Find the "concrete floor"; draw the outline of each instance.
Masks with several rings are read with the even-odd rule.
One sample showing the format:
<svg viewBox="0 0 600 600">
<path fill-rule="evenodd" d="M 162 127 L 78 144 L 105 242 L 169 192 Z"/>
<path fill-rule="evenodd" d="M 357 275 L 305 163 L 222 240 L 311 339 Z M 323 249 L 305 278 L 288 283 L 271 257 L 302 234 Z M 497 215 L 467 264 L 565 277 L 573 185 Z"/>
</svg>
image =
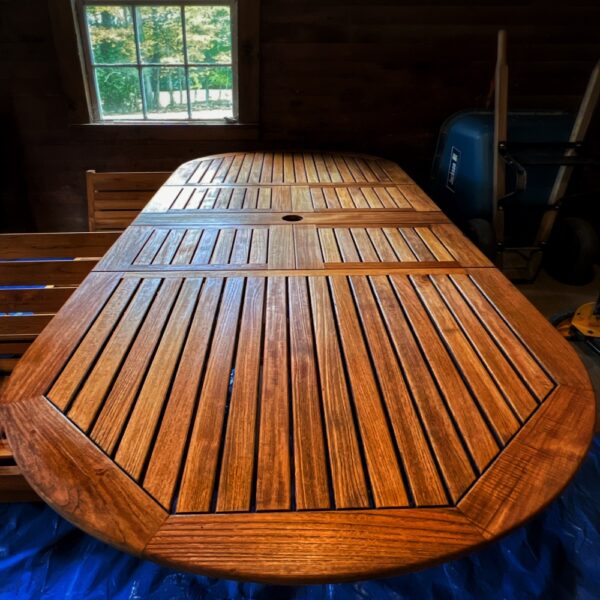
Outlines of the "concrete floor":
<svg viewBox="0 0 600 600">
<path fill-rule="evenodd" d="M 539 275 L 534 283 L 516 284 L 520 290 L 547 318 L 564 311 L 575 309 L 582 304 L 595 301 L 600 291 L 600 268 L 596 267 L 596 278 L 589 284 L 582 286 L 574 286 L 560 283 L 543 271 Z M 596 393 L 597 405 L 596 432 L 600 432 L 600 355 L 593 350 L 584 342 L 572 342 L 588 371 Z"/>
</svg>

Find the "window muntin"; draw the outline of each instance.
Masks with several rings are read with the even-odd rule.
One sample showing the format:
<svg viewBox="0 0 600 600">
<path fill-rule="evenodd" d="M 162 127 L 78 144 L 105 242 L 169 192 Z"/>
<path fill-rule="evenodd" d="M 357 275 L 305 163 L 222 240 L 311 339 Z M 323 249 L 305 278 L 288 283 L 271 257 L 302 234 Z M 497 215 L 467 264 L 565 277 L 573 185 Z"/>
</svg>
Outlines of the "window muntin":
<svg viewBox="0 0 600 600">
<path fill-rule="evenodd" d="M 234 41 L 232 34 L 235 9 L 233 2 L 220 3 L 213 1 L 206 3 L 190 2 L 180 3 L 146 2 L 112 3 L 82 2 L 81 16 L 85 43 L 94 116 L 99 121 L 127 121 L 136 120 L 161 121 L 184 120 L 218 121 L 233 118 L 236 112 L 236 80 L 234 70 Z"/>
</svg>

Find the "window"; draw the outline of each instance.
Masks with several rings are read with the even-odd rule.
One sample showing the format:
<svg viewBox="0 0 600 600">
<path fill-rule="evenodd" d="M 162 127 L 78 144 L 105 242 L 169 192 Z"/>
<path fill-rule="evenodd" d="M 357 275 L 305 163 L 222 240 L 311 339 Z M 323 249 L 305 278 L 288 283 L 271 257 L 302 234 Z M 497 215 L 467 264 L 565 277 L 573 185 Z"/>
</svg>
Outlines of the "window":
<svg viewBox="0 0 600 600">
<path fill-rule="evenodd" d="M 237 81 L 234 31 L 236 8 L 234 1 L 151 2 L 153 0 L 122 2 L 90 2 L 82 0 L 78 12 L 87 76 L 91 113 L 94 121 L 213 121 L 234 120 L 237 116 Z"/>
</svg>

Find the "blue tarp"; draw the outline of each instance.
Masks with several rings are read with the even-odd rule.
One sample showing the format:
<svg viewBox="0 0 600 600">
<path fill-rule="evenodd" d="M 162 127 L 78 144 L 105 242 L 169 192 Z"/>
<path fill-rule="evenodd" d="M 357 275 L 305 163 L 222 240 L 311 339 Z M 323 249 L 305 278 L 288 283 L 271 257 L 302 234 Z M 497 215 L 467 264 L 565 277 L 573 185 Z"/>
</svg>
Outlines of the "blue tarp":
<svg viewBox="0 0 600 600">
<path fill-rule="evenodd" d="M 355 598 L 432 599 L 568 599 L 595 600 L 600 598 L 600 436 L 596 436 L 588 457 L 573 481 L 559 498 L 537 517 L 500 541 L 461 559 L 405 576 L 347 584 L 284 587 L 213 579 L 174 571 L 122 553 L 83 533 L 42 504 L 26 504 L 0 505 L 0 600 L 43 599 L 92 600 L 110 598 L 119 599 L 262 599 L 266 598 L 348 600 Z"/>
</svg>

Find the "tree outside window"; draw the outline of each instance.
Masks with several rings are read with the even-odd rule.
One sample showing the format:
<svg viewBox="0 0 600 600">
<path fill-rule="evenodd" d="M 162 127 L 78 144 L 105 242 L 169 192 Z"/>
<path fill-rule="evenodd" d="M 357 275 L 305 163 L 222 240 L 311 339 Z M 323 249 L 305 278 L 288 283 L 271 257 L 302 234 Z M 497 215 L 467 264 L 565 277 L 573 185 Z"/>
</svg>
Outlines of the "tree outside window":
<svg viewBox="0 0 600 600">
<path fill-rule="evenodd" d="M 162 5 L 158 4 L 108 5 L 84 4 L 84 12 L 97 114 L 101 120 L 213 120 L 233 117 L 234 85 L 232 39 L 232 7 L 228 5 L 182 4 Z"/>
</svg>

